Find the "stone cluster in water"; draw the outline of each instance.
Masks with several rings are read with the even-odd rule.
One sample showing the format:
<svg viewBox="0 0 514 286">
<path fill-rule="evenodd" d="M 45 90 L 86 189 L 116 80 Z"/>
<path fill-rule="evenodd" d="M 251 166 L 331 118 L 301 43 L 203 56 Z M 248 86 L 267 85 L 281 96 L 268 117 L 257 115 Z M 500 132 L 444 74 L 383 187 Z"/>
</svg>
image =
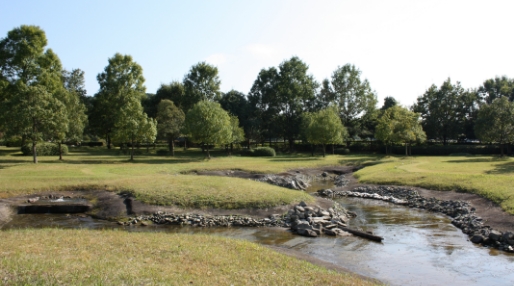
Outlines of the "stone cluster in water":
<svg viewBox="0 0 514 286">
<path fill-rule="evenodd" d="M 473 243 L 481 243 L 502 250 L 510 252 L 514 252 L 514 234 L 511 232 L 502 232 L 492 229 L 490 226 L 484 225 L 483 219 L 475 214 L 475 209 L 468 203 L 463 201 L 443 200 L 432 198 L 427 199 L 420 196 L 416 190 L 408 188 L 385 186 L 363 186 L 352 189 L 352 191 L 333 191 L 329 189 L 324 190 L 320 190 L 316 193 L 321 196 L 331 197 L 346 196 L 376 199 L 409 206 L 410 207 L 424 209 L 445 214 L 453 218 L 452 224 L 459 228 L 468 235 Z"/>
<path fill-rule="evenodd" d="M 296 190 L 305 190 L 309 186 L 308 182 L 309 180 L 304 176 L 299 174 L 290 176 L 285 176 L 269 174 L 255 180 L 257 181 L 263 182 L 278 186 Z"/>
<path fill-rule="evenodd" d="M 312 237 L 316 237 L 322 233 L 333 236 L 340 235 L 348 235 L 350 234 L 340 228 L 345 228 L 348 220 L 351 215 L 342 208 L 338 209 L 330 208 L 327 210 L 317 207 L 307 206 L 303 201 L 288 212 L 285 219 L 286 226 L 290 227 L 293 232 L 305 236 Z"/>
</svg>

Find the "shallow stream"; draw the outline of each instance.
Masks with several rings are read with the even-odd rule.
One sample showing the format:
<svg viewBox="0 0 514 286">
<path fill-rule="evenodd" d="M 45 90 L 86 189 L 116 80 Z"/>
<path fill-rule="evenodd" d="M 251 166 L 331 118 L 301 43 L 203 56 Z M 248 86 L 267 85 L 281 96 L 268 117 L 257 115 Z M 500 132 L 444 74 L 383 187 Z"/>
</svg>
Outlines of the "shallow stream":
<svg viewBox="0 0 514 286">
<path fill-rule="evenodd" d="M 352 236 L 335 238 L 326 236 L 311 238 L 295 235 L 281 228 L 202 228 L 171 226 L 146 226 L 129 227 L 119 226 L 115 223 L 93 219 L 88 216 L 56 214 L 25 214 L 15 215 L 10 223 L 4 225 L 3 230 L 16 228 L 41 227 L 108 229 L 115 228 L 131 231 L 157 231 L 179 233 L 208 233 L 296 250 L 324 261 L 330 262 L 360 274 L 378 279 L 392 285 L 514 285 L 514 255 L 472 244 L 466 235 L 452 225 L 448 217 L 424 211 L 391 204 L 386 202 L 356 198 L 342 198 L 336 200 L 349 210 L 356 212 L 358 216 L 350 221 L 351 228 L 362 228 L 384 237 L 384 242 L 378 243 Z M 329 183 L 320 182 L 316 187 L 328 187 Z"/>
</svg>

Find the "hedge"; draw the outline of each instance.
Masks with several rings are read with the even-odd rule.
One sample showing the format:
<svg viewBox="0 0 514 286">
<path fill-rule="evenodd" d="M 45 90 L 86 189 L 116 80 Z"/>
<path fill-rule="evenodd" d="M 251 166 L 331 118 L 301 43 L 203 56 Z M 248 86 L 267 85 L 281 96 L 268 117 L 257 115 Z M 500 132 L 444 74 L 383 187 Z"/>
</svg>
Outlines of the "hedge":
<svg viewBox="0 0 514 286">
<path fill-rule="evenodd" d="M 53 143 L 43 143 L 41 142 L 36 145 L 36 151 L 38 156 L 54 156 L 59 155 L 59 149 L 57 144 Z M 32 143 L 24 145 L 21 149 L 22 153 L 27 156 L 29 155 L 33 155 L 32 150 Z M 68 154 L 68 148 L 65 144 L 61 144 L 61 150 L 63 155 Z"/>
</svg>

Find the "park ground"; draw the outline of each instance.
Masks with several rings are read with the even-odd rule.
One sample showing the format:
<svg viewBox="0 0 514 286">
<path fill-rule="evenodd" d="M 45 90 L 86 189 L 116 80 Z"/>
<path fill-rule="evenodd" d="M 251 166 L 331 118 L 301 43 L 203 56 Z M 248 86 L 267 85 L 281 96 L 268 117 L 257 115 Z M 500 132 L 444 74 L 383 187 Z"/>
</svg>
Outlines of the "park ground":
<svg viewBox="0 0 514 286">
<path fill-rule="evenodd" d="M 194 171 L 215 170 L 238 170 L 256 173 L 279 173 L 294 169 L 347 165 L 365 166 L 354 174 L 360 182 L 365 183 L 415 186 L 440 191 L 457 191 L 477 194 L 499 205 L 507 213 L 514 214 L 514 159 L 479 156 L 411 157 L 363 154 L 320 156 L 312 157 L 307 154 L 285 155 L 267 158 L 228 156 L 223 152 L 214 152 L 212 160 L 206 160 L 199 150 L 180 151 L 173 157 L 145 154 L 136 156 L 134 163 L 118 151 L 83 147 L 70 149 L 70 153 L 61 162 L 55 157 L 41 157 L 38 165 L 30 163 L 31 157 L 21 156 L 17 149 L 1 147 L 0 152 L 0 198 L 9 198 L 51 191 L 67 191 L 92 189 L 131 193 L 137 200 L 151 204 L 166 205 L 188 208 L 220 208 L 229 209 L 270 207 L 295 203 L 301 201 L 313 202 L 313 198 L 303 193 L 243 179 L 220 177 L 195 176 Z M 89 284 L 156 284 L 166 281 L 189 281 L 195 284 L 206 284 L 215 281 L 219 284 L 349 284 L 360 285 L 374 282 L 343 271 L 333 271 L 275 252 L 253 243 L 202 235 L 176 235 L 153 233 L 128 233 L 121 231 L 62 230 L 54 229 L 28 229 L 3 232 L 2 253 L 0 260 L 0 276 L 9 284 L 74 284 L 78 281 Z"/>
</svg>

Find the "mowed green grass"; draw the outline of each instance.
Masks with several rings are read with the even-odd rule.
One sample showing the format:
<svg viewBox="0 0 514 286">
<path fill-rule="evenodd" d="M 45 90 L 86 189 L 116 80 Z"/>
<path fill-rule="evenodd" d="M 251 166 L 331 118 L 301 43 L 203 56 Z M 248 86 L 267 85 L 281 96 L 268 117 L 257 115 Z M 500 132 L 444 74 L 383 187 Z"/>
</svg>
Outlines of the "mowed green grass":
<svg viewBox="0 0 514 286">
<path fill-rule="evenodd" d="M 176 205 L 186 207 L 209 207 L 226 208 L 267 207 L 303 201 L 313 201 L 312 197 L 304 193 L 248 180 L 220 177 L 190 175 L 191 171 L 210 170 L 240 170 L 258 173 L 280 173 L 291 169 L 338 165 L 342 159 L 353 160 L 365 160 L 367 156 L 343 156 L 311 157 L 307 155 L 294 155 L 263 158 L 234 156 L 229 158 L 224 152 L 214 152 L 212 160 L 205 160 L 205 156 L 199 150 L 179 151 L 175 157 L 148 155 L 135 156 L 135 162 L 129 162 L 127 155 L 118 155 L 119 151 L 100 148 L 71 148 L 70 154 L 61 161 L 55 156 L 40 157 L 38 165 L 31 163 L 32 157 L 21 156 L 18 149 L 2 147 L 0 151 L 0 198 L 50 191 L 85 189 L 105 189 L 119 192 L 129 191 L 137 198 L 148 203 L 164 205 Z"/>
<path fill-rule="evenodd" d="M 451 190 L 475 193 L 500 205 L 506 212 L 514 214 L 514 159 L 486 156 L 445 156 L 443 157 L 389 157 L 383 158 L 371 165 L 355 173 L 356 177 L 363 183 L 417 186 L 435 190 L 447 191 Z"/>
<path fill-rule="evenodd" d="M 214 236 L 158 233 L 140 233 L 119 231 L 69 230 L 49 229 L 25 229 L 2 232 L 2 246 L 0 250 L 0 276 L 4 285 L 183 285 L 187 284 L 198 285 L 375 285 L 352 274 L 334 272 L 270 250 L 265 247 L 253 243 Z"/>
</svg>

